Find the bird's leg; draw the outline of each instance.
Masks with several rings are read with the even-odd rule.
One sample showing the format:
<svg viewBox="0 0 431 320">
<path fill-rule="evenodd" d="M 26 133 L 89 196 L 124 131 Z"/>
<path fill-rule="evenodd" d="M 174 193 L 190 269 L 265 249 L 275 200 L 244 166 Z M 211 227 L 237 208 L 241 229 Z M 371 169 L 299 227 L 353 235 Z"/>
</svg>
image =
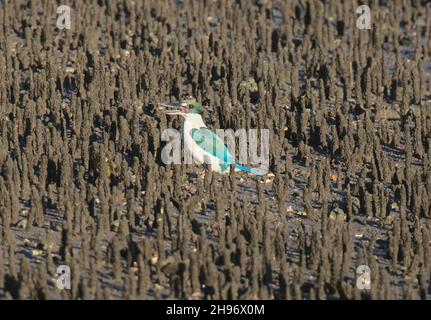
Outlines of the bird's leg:
<svg viewBox="0 0 431 320">
<path fill-rule="evenodd" d="M 210 166 L 211 162 L 208 156 L 206 155 L 204 155 L 204 158 L 203 165 L 205 169 L 211 169 Z"/>
<path fill-rule="evenodd" d="M 212 169 L 210 164 L 211 162 L 208 156 L 206 155 L 204 155 L 204 159 L 203 163 L 204 171 L 198 174 L 199 178 L 202 178 L 203 179 L 205 175 L 205 170 L 212 170 Z"/>
</svg>

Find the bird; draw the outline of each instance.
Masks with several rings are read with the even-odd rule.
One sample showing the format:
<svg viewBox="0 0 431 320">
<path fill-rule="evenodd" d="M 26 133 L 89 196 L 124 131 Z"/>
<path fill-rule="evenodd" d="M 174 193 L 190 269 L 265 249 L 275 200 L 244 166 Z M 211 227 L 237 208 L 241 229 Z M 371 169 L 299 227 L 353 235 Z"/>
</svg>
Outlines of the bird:
<svg viewBox="0 0 431 320">
<path fill-rule="evenodd" d="M 164 110 L 165 114 L 170 116 L 179 115 L 185 119 L 183 129 L 185 148 L 192 154 L 194 159 L 199 163 L 209 163 L 212 171 L 224 174 L 229 173 L 232 165 L 237 170 L 241 170 L 259 176 L 263 175 L 263 173 L 234 162 L 235 160 L 221 138 L 207 127 L 203 120 L 202 115 L 204 108 L 201 103 L 194 99 L 189 99 L 178 102 L 167 102 L 157 103 L 160 107 L 172 109 L 170 110 Z"/>
</svg>

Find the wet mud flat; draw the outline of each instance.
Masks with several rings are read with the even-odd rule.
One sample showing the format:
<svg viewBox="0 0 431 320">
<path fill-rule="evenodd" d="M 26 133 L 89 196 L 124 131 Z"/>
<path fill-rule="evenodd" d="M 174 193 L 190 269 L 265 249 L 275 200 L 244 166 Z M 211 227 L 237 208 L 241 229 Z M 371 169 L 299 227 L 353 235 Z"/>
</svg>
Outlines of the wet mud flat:
<svg viewBox="0 0 431 320">
<path fill-rule="evenodd" d="M 358 2 L 306 1 L 115 1 L 71 1 L 71 29 L 58 30 L 56 7 L 51 1 L 0 3 L 0 299 L 430 299 L 431 233 L 431 6 L 424 1 L 381 1 L 370 4 L 372 23 L 371 30 L 359 30 L 356 25 Z M 162 131 L 169 128 L 181 129 L 181 119 L 167 118 L 157 110 L 156 102 L 177 100 L 191 95 L 209 106 L 203 116 L 212 129 L 270 129 L 269 173 L 261 178 L 244 173 L 220 175 L 197 165 L 166 165 L 161 161 Z M 56 287 L 58 265 L 71 267 L 71 290 L 61 290 Z M 371 290 L 357 288 L 357 267 L 364 264 L 370 269 Z"/>
</svg>

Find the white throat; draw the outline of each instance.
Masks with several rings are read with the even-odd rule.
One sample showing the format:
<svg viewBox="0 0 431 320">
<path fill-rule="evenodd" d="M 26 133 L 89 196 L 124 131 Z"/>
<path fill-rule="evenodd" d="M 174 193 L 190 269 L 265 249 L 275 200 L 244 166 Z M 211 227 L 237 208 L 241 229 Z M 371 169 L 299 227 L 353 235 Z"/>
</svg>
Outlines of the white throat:
<svg viewBox="0 0 431 320">
<path fill-rule="evenodd" d="M 190 113 L 189 114 L 185 114 L 185 121 L 184 126 L 190 129 L 195 128 L 197 128 L 206 127 L 205 123 L 204 123 L 201 115 L 200 114 L 196 114 Z"/>
</svg>

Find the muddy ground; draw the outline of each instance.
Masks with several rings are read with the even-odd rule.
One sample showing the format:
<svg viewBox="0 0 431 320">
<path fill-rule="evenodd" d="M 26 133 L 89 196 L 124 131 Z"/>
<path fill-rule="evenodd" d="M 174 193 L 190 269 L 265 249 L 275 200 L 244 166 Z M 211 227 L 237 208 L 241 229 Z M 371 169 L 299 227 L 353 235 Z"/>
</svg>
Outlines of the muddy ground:
<svg viewBox="0 0 431 320">
<path fill-rule="evenodd" d="M 71 1 L 71 29 L 58 29 L 57 24 L 59 1 L 0 1 L 0 299 L 429 299 L 431 295 L 431 5 L 424 0 L 366 1 L 371 10 L 371 28 L 362 30 L 356 26 L 358 1 L 271 1 L 267 0 L 165 1 Z M 260 178 L 240 171 L 221 176 L 200 165 L 165 165 L 161 160 L 161 134 L 165 128 L 181 128 L 182 120 L 167 117 L 157 109 L 157 102 L 179 100 L 192 96 L 207 106 L 203 116 L 210 128 L 270 129 L 269 172 Z M 57 289 L 57 266 L 71 266 L 71 290 Z M 371 289 L 357 288 L 359 265 L 369 266 Z"/>
</svg>

